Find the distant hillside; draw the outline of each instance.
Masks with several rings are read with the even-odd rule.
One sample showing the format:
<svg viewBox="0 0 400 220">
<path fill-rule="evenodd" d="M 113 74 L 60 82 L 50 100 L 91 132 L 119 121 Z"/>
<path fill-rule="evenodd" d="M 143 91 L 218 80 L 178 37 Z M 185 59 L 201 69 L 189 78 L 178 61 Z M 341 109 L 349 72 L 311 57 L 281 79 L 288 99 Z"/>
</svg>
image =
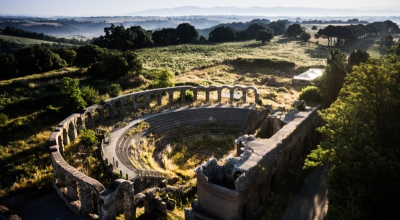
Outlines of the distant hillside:
<svg viewBox="0 0 400 220">
<path fill-rule="evenodd" d="M 153 9 L 142 11 L 135 12 L 129 15 L 138 16 L 172 16 L 195 15 L 251 15 L 274 16 L 305 16 L 309 17 L 318 16 L 400 16 L 400 11 L 390 10 L 367 10 L 345 9 L 333 9 L 313 8 L 291 7 L 270 7 L 272 8 L 258 7 L 243 8 L 235 7 L 218 7 L 206 8 L 191 6 L 184 6 L 186 7 L 167 8 L 157 9 Z"/>
</svg>

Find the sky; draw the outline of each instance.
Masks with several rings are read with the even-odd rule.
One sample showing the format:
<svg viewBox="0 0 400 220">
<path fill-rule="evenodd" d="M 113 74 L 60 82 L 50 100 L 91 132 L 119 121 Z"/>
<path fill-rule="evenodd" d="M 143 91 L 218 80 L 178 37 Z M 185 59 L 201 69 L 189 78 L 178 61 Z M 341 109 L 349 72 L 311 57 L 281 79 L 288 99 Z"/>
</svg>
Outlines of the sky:
<svg viewBox="0 0 400 220">
<path fill-rule="evenodd" d="M 0 14 L 17 15 L 30 15 L 53 16 L 96 16 L 105 15 L 122 15 L 144 10 L 163 8 L 169 8 L 185 6 L 211 7 L 218 6 L 223 6 L 250 7 L 254 6 L 267 7 L 306 7 L 352 9 L 381 9 L 400 10 L 400 0 L 336 0 L 332 1 L 322 0 L 317 1 L 313 0 L 286 0 L 282 1 L 272 0 L 198 0 L 195 1 L 191 0 L 126 0 L 0 0 Z"/>
</svg>

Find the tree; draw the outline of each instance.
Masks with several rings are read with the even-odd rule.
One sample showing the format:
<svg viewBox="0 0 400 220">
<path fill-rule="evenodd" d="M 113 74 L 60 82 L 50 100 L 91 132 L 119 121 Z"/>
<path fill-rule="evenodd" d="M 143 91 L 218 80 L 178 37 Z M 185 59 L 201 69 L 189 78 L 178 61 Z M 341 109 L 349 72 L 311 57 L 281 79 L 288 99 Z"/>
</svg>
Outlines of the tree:
<svg viewBox="0 0 400 220">
<path fill-rule="evenodd" d="M 307 104 L 312 103 L 312 104 L 316 104 L 320 103 L 322 99 L 321 92 L 319 88 L 315 86 L 307 86 L 301 90 L 299 97 L 299 100 L 304 100 Z"/>
<path fill-rule="evenodd" d="M 94 104 L 98 104 L 100 103 L 100 99 L 99 92 L 93 88 L 89 86 L 84 86 L 80 89 L 81 91 L 82 97 L 86 102 L 89 106 Z"/>
<path fill-rule="evenodd" d="M 118 97 L 120 94 L 122 90 L 121 86 L 119 85 L 121 84 L 111 84 L 108 89 L 108 92 L 111 97 Z"/>
<path fill-rule="evenodd" d="M 199 33 L 197 31 L 194 26 L 193 26 L 188 23 L 183 23 L 179 25 L 178 25 L 176 29 L 177 34 L 179 38 L 180 43 L 182 43 L 184 44 L 197 42 L 199 37 Z"/>
<path fill-rule="evenodd" d="M 243 40 L 251 40 L 256 39 L 260 32 L 261 31 L 267 31 L 273 33 L 273 31 L 265 24 L 259 23 L 256 23 L 252 24 L 245 30 L 241 32 L 240 33 L 240 39 Z"/>
<path fill-rule="evenodd" d="M 161 46 L 174 45 L 179 44 L 179 37 L 176 29 L 174 28 L 164 28 L 160 30 L 158 30 L 153 32 L 152 37 L 154 41 L 154 44 L 157 45 Z"/>
<path fill-rule="evenodd" d="M 66 62 L 60 58 L 60 56 L 49 49 L 36 44 L 34 47 L 24 48 L 15 54 L 15 59 L 17 64 L 18 70 L 18 74 L 21 76 L 27 75 L 35 73 L 41 73 L 43 72 L 61 68 L 66 66 Z"/>
<path fill-rule="evenodd" d="M 97 139 L 96 135 L 94 131 L 90 129 L 86 129 L 86 128 L 80 131 L 80 140 L 83 145 L 88 146 L 92 146 L 96 144 L 97 143 Z"/>
<path fill-rule="evenodd" d="M 269 24 L 268 23 L 268 27 L 272 29 L 275 36 L 276 35 L 283 35 L 286 30 L 286 21 L 288 20 L 277 20 L 279 21 L 274 21 Z"/>
<path fill-rule="evenodd" d="M 315 32 L 317 30 L 318 30 L 317 26 L 313 25 L 311 29 Z"/>
<path fill-rule="evenodd" d="M 1 126 L 5 125 L 8 121 L 8 116 L 2 113 L 0 113 L 0 126 Z"/>
<path fill-rule="evenodd" d="M 62 48 L 55 50 L 55 54 L 56 52 L 60 57 L 61 59 L 65 60 L 68 65 L 73 65 L 77 53 L 74 50 L 65 48 Z"/>
<path fill-rule="evenodd" d="M 166 69 L 162 70 L 158 70 L 153 73 L 153 80 L 150 85 L 151 88 L 159 88 L 168 87 L 172 87 L 174 86 L 173 77 L 174 79 L 174 74 L 170 71 Z"/>
<path fill-rule="evenodd" d="M 311 36 L 309 33 L 304 31 L 305 32 L 303 32 L 298 36 L 300 37 L 302 41 L 307 42 L 310 40 Z"/>
<path fill-rule="evenodd" d="M 90 66 L 88 70 L 88 74 L 94 78 L 101 79 L 117 79 L 121 77 L 128 76 L 135 76 L 139 75 L 142 71 L 143 67 L 142 68 L 142 63 L 135 52 L 131 51 L 120 52 L 118 51 L 106 51 L 95 63 Z"/>
<path fill-rule="evenodd" d="M 270 41 L 273 37 L 273 33 L 271 29 L 268 28 L 267 30 L 261 30 L 258 34 L 256 39 L 257 41 L 261 41 L 264 45 L 266 42 L 270 42 Z"/>
<path fill-rule="evenodd" d="M 209 37 L 209 41 L 212 42 L 226 42 L 238 40 L 237 39 L 236 31 L 233 29 L 234 28 L 221 26 L 216 28 L 212 31 L 210 32 Z"/>
<path fill-rule="evenodd" d="M 91 44 L 83 46 L 82 46 L 77 49 L 75 61 L 75 65 L 79 67 L 88 67 L 95 63 L 101 58 L 105 51 L 101 48 L 98 46 Z"/>
<path fill-rule="evenodd" d="M 394 39 L 392 35 L 390 34 L 385 34 L 384 36 L 383 34 L 380 40 L 380 51 L 382 54 L 386 54 L 391 46 L 394 45 L 393 39 Z"/>
<path fill-rule="evenodd" d="M 287 37 L 294 38 L 300 35 L 304 30 L 300 25 L 301 24 L 293 24 L 291 25 L 287 28 L 286 33 Z"/>
<path fill-rule="evenodd" d="M 12 55 L 0 55 L 0 79 L 8 79 L 13 77 L 16 76 L 17 72 L 17 64 L 14 56 Z"/>
<path fill-rule="evenodd" d="M 328 214 L 330 218 L 339 219 L 393 219 L 400 215 L 398 198 L 400 194 L 398 187 L 400 180 L 400 159 L 399 144 L 400 138 L 398 134 L 400 127 L 398 110 L 400 106 L 400 86 L 399 82 L 400 76 L 400 66 L 399 57 L 391 55 L 378 60 L 372 59 L 353 68 L 353 72 L 347 76 L 344 85 L 337 100 L 329 108 L 322 111 L 321 116 L 325 123 L 323 127 L 319 129 L 326 138 L 321 143 L 317 149 L 313 150 L 306 160 L 306 168 L 329 162 L 328 180 L 329 188 L 328 192 L 329 206 Z"/>
<path fill-rule="evenodd" d="M 359 65 L 362 63 L 366 63 L 369 57 L 370 56 L 368 52 L 364 50 L 354 50 L 350 55 L 348 59 L 348 72 L 351 72 L 353 67 L 354 66 Z"/>
<path fill-rule="evenodd" d="M 87 104 L 83 98 L 79 86 L 79 82 L 77 79 L 73 79 L 68 77 L 64 77 L 62 80 L 61 89 L 61 103 L 63 104 L 63 108 L 67 110 L 68 111 L 79 111 L 85 108 Z"/>
<path fill-rule="evenodd" d="M 324 74 L 321 76 L 318 87 L 319 86 L 322 93 L 323 101 L 323 106 L 327 107 L 336 100 L 337 96 L 338 96 L 343 84 L 344 79 L 347 75 L 347 68 L 346 55 L 338 50 L 337 49 L 329 51 L 329 55 L 327 59 L 327 66 Z"/>
</svg>

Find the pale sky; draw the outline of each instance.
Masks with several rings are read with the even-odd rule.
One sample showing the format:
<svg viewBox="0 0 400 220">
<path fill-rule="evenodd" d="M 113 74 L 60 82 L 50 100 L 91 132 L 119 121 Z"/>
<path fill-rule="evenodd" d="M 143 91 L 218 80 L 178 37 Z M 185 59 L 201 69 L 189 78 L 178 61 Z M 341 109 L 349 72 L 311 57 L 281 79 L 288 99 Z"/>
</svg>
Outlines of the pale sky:
<svg viewBox="0 0 400 220">
<path fill-rule="evenodd" d="M 173 0 L 0 0 L 0 14 L 22 15 L 63 16 L 79 16 L 120 15 L 149 9 L 168 8 L 187 6 L 209 7 L 220 6 L 253 7 L 251 6 L 272 7 L 306 7 L 352 9 L 383 9 L 400 10 L 400 0 L 336 0 L 321 0 L 317 1 L 313 0 L 227 0 L 187 0 L 183 1 Z"/>
</svg>

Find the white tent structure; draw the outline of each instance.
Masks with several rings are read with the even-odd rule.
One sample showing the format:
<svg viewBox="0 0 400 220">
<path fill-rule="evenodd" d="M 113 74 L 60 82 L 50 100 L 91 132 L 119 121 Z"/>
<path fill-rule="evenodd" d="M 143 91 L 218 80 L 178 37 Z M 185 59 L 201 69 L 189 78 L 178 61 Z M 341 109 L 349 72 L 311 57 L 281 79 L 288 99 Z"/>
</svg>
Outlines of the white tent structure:
<svg viewBox="0 0 400 220">
<path fill-rule="evenodd" d="M 294 84 L 295 83 L 304 84 L 308 84 L 318 78 L 321 77 L 324 72 L 324 69 L 322 69 L 310 68 L 309 70 L 297 76 L 294 76 L 292 80 Z"/>
</svg>

